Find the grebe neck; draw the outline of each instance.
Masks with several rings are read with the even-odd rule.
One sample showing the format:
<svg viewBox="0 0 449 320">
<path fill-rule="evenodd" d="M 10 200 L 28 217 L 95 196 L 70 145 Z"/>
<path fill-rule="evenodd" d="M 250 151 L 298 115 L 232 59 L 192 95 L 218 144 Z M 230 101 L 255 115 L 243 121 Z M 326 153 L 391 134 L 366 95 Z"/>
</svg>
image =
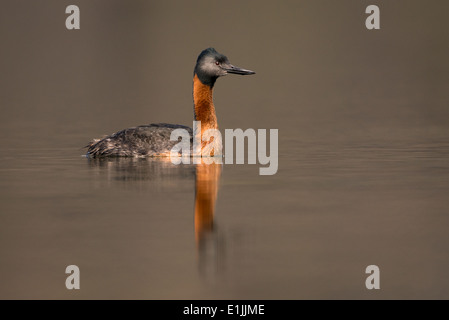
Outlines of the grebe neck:
<svg viewBox="0 0 449 320">
<path fill-rule="evenodd" d="M 195 121 L 201 121 L 201 133 L 208 129 L 218 129 L 218 127 L 214 104 L 213 103 L 213 87 L 209 85 L 203 84 L 195 73 L 193 80 L 193 88 L 194 110 L 194 117 Z"/>
</svg>

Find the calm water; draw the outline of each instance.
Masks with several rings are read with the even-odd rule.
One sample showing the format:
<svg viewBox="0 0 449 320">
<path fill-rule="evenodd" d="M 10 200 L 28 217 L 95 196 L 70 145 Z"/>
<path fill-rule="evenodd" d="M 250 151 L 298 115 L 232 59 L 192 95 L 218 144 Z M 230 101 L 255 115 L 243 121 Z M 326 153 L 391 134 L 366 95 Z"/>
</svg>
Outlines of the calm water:
<svg viewBox="0 0 449 320">
<path fill-rule="evenodd" d="M 139 159 L 87 160 L 78 149 L 6 149 L 1 158 L 1 250 L 2 298 L 80 298 L 211 299 L 222 298 L 287 299 L 310 298 L 445 298 L 449 296 L 446 272 L 449 265 L 448 240 L 449 143 L 444 141 L 429 143 L 385 143 L 309 145 L 298 141 L 284 141 L 280 147 L 296 143 L 294 147 L 280 157 L 280 169 L 276 176 L 259 176 L 257 165 L 187 165 L 175 166 L 165 161 Z M 366 291 L 364 267 L 376 263 L 381 269 L 381 290 L 377 292 Z M 65 289 L 65 266 L 77 264 L 81 270 L 81 290 L 74 292 Z"/>
<path fill-rule="evenodd" d="M 449 47 L 448 2 L 404 0 L 381 3 L 381 30 L 369 31 L 364 27 L 366 2 L 349 0 L 241 1 L 214 2 L 79 0 L 82 30 L 68 31 L 65 27 L 65 5 L 60 0 L 18 1 L 4 0 L 0 14 L 0 298 L 79 299 L 283 299 L 322 298 L 338 299 L 449 298 L 449 80 Z M 164 122 L 192 125 L 192 72 L 198 53 L 211 45 L 228 56 L 232 64 L 258 72 L 250 77 L 229 76 L 217 81 L 214 98 L 220 129 L 279 129 L 279 170 L 275 176 L 259 176 L 259 165 L 175 166 L 163 160 L 139 159 L 91 160 L 84 157 L 82 147 L 94 138 L 139 124 Z M 65 268 L 73 263 L 81 269 L 81 290 L 67 290 Z M 369 265 L 380 266 L 380 290 L 365 289 L 365 268 Z"/>
</svg>

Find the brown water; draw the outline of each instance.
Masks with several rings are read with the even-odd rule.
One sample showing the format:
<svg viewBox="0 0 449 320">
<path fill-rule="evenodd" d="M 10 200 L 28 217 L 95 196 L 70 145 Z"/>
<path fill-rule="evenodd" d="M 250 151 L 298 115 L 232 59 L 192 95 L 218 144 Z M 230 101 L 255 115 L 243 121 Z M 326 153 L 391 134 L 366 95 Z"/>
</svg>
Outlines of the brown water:
<svg viewBox="0 0 449 320">
<path fill-rule="evenodd" d="M 78 1 L 81 11 L 81 31 L 65 30 L 65 7 L 72 3 L 61 1 L 4 1 L 0 15 L 1 58 L 0 63 L 0 160 L 0 298 L 115 299 L 291 299 L 314 298 L 347 299 L 449 298 L 449 281 L 446 275 L 449 265 L 449 82 L 447 1 L 397 1 L 381 6 L 381 30 L 369 31 L 364 28 L 365 2 L 343 1 L 230 1 L 225 5 L 211 2 Z M 228 56 L 233 64 L 258 72 L 252 77 L 227 76 L 216 83 L 215 101 L 220 128 L 279 128 L 279 172 L 273 176 L 259 176 L 259 165 L 173 165 L 166 161 L 147 159 L 88 160 L 82 148 L 90 139 L 131 126 L 153 122 L 169 122 L 192 125 L 191 76 L 197 54 L 210 44 Z M 65 268 L 73 263 L 81 269 L 81 290 L 67 290 Z M 380 290 L 365 289 L 365 268 L 372 264 L 380 266 Z"/>
</svg>

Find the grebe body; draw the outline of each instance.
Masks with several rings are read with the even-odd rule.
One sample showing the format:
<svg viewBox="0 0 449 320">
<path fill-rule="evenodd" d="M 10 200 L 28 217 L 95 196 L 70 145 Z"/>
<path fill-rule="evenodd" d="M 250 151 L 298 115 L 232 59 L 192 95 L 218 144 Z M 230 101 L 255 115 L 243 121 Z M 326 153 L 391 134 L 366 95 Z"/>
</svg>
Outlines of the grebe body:
<svg viewBox="0 0 449 320">
<path fill-rule="evenodd" d="M 170 141 L 171 132 L 176 129 L 183 129 L 188 131 L 191 137 L 191 147 L 193 139 L 193 130 L 189 127 L 175 124 L 159 123 L 155 124 L 143 125 L 122 130 L 101 139 L 96 139 L 89 143 L 87 153 L 87 157 L 146 157 L 169 156 L 172 149 L 179 141 Z M 213 102 L 213 91 L 214 85 L 217 79 L 230 73 L 232 74 L 247 75 L 255 74 L 255 72 L 233 66 L 229 61 L 227 57 L 219 53 L 214 48 L 209 48 L 202 51 L 198 57 L 194 70 L 193 85 L 194 115 L 194 121 L 201 121 L 201 136 L 207 129 L 218 129 L 217 119 L 215 109 Z M 206 146 L 202 144 L 202 149 Z"/>
</svg>

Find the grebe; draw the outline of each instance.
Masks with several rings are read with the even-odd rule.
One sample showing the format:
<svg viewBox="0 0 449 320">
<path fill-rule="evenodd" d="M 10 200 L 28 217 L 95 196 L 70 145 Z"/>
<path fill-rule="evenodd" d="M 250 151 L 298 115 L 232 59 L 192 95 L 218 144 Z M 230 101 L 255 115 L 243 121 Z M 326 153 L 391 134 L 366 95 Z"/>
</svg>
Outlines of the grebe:
<svg viewBox="0 0 449 320">
<path fill-rule="evenodd" d="M 122 130 L 115 133 L 102 139 L 96 139 L 87 145 L 87 157 L 142 157 L 169 156 L 171 149 L 179 142 L 170 140 L 171 132 L 176 129 L 185 129 L 190 133 L 192 146 L 192 129 L 186 126 L 173 124 L 160 123 L 156 124 L 143 125 Z M 250 75 L 255 74 L 255 72 L 237 67 L 233 66 L 225 55 L 219 53 L 213 48 L 209 48 L 202 51 L 198 57 L 194 70 L 193 85 L 194 115 L 194 121 L 201 121 L 201 134 L 208 129 L 218 129 L 217 119 L 213 102 L 213 89 L 215 82 L 218 78 L 227 74 Z"/>
</svg>

